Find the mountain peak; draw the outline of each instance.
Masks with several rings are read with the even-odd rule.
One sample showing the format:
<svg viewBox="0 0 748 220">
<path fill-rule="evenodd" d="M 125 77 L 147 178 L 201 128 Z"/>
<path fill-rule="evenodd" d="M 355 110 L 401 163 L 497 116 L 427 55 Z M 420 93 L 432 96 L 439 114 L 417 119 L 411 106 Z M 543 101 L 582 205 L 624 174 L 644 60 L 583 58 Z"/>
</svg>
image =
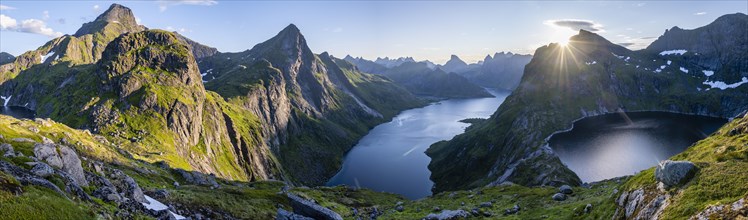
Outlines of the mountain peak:
<svg viewBox="0 0 748 220">
<path fill-rule="evenodd" d="M 130 9 L 124 6 L 115 3 L 110 6 L 106 11 L 97 17 L 95 21 L 117 22 L 124 23 L 133 23 L 131 24 L 137 23 L 133 13 Z"/>
<path fill-rule="evenodd" d="M 451 55 L 450 60 L 460 60 L 460 58 L 456 55 L 452 54 L 454 55 Z"/>
<path fill-rule="evenodd" d="M 283 30 L 279 32 L 279 35 L 284 34 L 296 35 L 300 35 L 301 33 L 297 26 L 296 26 L 292 23 L 291 23 L 283 29 Z"/>
<path fill-rule="evenodd" d="M 118 32 L 124 33 L 129 32 L 139 31 L 145 29 L 143 26 L 138 25 L 132 10 L 124 6 L 117 4 L 112 4 L 108 9 L 97 17 L 94 21 L 83 24 L 81 28 L 75 33 L 75 36 L 79 36 L 83 35 L 90 34 L 102 31 L 108 24 L 113 23 L 119 24 L 123 27 Z"/>
</svg>

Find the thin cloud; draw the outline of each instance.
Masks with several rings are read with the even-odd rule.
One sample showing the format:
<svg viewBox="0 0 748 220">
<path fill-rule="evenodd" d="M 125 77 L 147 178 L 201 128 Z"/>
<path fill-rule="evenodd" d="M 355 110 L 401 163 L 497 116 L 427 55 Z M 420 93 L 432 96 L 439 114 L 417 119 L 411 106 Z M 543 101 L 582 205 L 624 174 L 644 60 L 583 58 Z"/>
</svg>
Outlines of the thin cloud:
<svg viewBox="0 0 748 220">
<path fill-rule="evenodd" d="M 644 37 L 634 38 L 628 37 L 622 42 L 617 43 L 617 44 L 625 47 L 632 50 L 636 50 L 645 48 L 654 41 L 657 37 Z"/>
<path fill-rule="evenodd" d="M 98 5 L 94 5 L 92 8 L 93 11 L 95 12 L 99 12 L 100 8 L 100 6 Z"/>
<path fill-rule="evenodd" d="M 556 27 L 568 28 L 575 31 L 582 29 L 592 32 L 604 32 L 603 26 L 600 24 L 590 20 L 570 19 L 561 19 L 557 20 L 548 20 L 544 22 L 544 24 Z"/>
<path fill-rule="evenodd" d="M 705 15 L 708 13 L 706 12 L 698 12 L 696 13 L 693 14 L 699 16 L 701 15 Z"/>
<path fill-rule="evenodd" d="M 14 19 L 6 15 L 0 14 L 0 30 L 9 31 L 13 31 L 17 32 L 38 34 L 47 36 L 52 37 L 58 37 L 64 35 L 60 32 L 56 32 L 51 28 L 47 27 L 45 22 L 41 20 L 35 19 L 28 19 L 24 20 L 19 23 Z"/>
<path fill-rule="evenodd" d="M 215 0 L 158 0 L 159 5 L 159 9 L 161 12 L 166 11 L 169 6 L 184 5 L 192 5 L 211 6 L 219 3 Z"/>
<path fill-rule="evenodd" d="M 0 11 L 5 10 L 14 10 L 17 8 L 9 6 L 5 5 L 0 5 Z"/>
<path fill-rule="evenodd" d="M 184 33 L 192 32 L 192 30 L 184 28 L 175 28 L 171 26 L 167 26 L 165 29 L 171 32 Z"/>
<path fill-rule="evenodd" d="M 44 20 L 48 20 L 50 18 L 49 11 L 45 10 L 44 12 L 43 10 L 43 14 L 42 19 Z"/>
</svg>

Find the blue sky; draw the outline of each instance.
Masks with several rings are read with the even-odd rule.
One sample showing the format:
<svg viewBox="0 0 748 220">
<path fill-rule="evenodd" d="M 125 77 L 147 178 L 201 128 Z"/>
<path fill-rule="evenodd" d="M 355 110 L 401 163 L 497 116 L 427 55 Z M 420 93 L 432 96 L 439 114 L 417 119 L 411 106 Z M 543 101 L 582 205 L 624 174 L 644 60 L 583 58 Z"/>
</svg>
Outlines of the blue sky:
<svg viewBox="0 0 748 220">
<path fill-rule="evenodd" d="M 141 24 L 151 28 L 177 31 L 192 39 L 225 52 L 243 51 L 273 36 L 290 23 L 296 24 L 305 36 L 310 47 L 316 53 L 327 51 L 340 58 L 348 54 L 367 58 L 412 56 L 417 60 L 428 59 L 440 64 L 447 61 L 452 53 L 466 61 L 474 62 L 496 52 L 533 53 L 537 47 L 553 42 L 563 41 L 575 33 L 577 28 L 597 29 L 599 34 L 616 43 L 628 43 L 633 50 L 644 47 L 667 29 L 675 26 L 690 29 L 706 25 L 721 15 L 738 12 L 747 13 L 748 5 L 745 0 L 737 1 L 622 1 L 612 2 L 594 1 L 554 2 L 476 1 L 404 1 L 226 1 L 216 0 L 152 1 L 23 1 L 1 0 L 0 5 L 0 50 L 16 55 L 42 45 L 60 34 L 72 34 L 85 22 L 92 20 L 115 2 L 131 8 Z"/>
</svg>

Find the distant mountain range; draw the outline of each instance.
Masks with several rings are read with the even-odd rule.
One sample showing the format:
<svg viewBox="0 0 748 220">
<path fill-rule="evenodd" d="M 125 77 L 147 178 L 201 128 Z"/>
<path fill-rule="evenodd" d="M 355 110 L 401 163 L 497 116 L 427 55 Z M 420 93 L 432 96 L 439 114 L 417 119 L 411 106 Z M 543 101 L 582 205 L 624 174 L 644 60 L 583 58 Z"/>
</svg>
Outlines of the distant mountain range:
<svg viewBox="0 0 748 220">
<path fill-rule="evenodd" d="M 352 63 L 360 70 L 364 72 L 379 74 L 386 76 L 407 89 L 416 95 L 437 98 L 460 98 L 483 97 L 488 97 L 492 96 L 482 88 L 457 74 L 445 72 L 429 61 L 422 61 L 418 62 L 409 57 L 405 58 L 392 59 L 386 58 L 379 58 L 375 61 L 366 60 L 360 57 L 358 59 L 348 55 L 343 59 Z"/>
<path fill-rule="evenodd" d="M 487 55 L 485 59 L 477 63 L 469 64 L 463 61 L 456 55 L 452 55 L 448 61 L 443 65 L 437 65 L 427 60 L 419 62 L 425 63 L 427 68 L 434 70 L 439 69 L 447 73 L 455 73 L 472 83 L 484 87 L 512 90 L 519 85 L 525 65 L 530 62 L 532 56 L 501 52 L 494 55 L 494 57 Z M 393 59 L 385 58 L 379 58 L 375 61 L 366 60 L 360 57 L 356 58 L 349 55 L 343 59 L 355 64 L 361 70 L 365 72 L 380 74 L 384 73 L 388 70 L 407 63 L 417 63 L 414 59 L 409 57 Z"/>
</svg>

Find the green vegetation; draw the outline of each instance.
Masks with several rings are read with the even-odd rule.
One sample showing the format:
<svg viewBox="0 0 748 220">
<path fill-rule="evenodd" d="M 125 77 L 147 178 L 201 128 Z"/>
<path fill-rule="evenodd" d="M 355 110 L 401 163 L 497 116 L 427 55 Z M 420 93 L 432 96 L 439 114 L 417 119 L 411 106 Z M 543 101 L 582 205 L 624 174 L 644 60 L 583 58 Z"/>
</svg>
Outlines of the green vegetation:
<svg viewBox="0 0 748 220">
<path fill-rule="evenodd" d="M 6 191 L 0 190 L 0 209 L 2 213 L 1 219 L 96 219 L 96 213 L 91 208 L 92 204 L 78 203 L 69 200 L 48 189 L 31 186 L 23 187 L 24 192 L 21 196 L 16 196 Z"/>
</svg>

